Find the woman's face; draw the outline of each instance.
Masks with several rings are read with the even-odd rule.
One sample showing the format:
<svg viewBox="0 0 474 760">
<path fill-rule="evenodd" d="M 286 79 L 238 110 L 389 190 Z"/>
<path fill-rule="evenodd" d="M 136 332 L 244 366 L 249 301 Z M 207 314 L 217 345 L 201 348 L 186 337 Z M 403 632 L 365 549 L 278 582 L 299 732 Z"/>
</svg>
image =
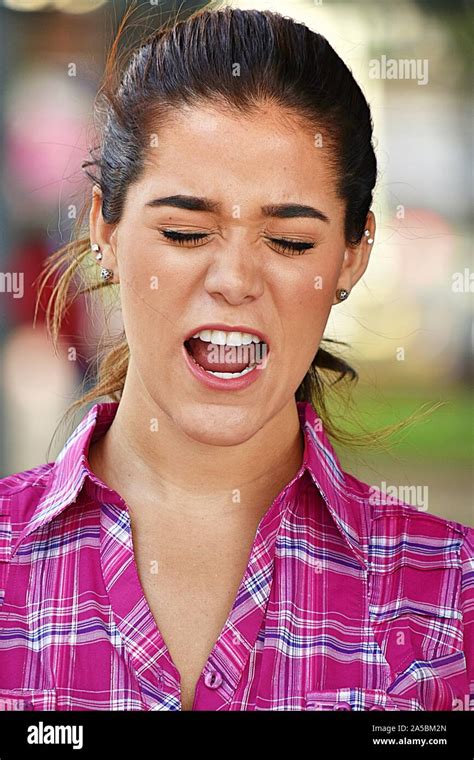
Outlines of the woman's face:
<svg viewBox="0 0 474 760">
<path fill-rule="evenodd" d="M 318 349 L 338 287 L 351 289 L 366 269 L 369 247 L 365 237 L 357 249 L 346 246 L 344 236 L 344 204 L 336 195 L 336 177 L 331 173 L 329 148 L 322 147 L 320 138 L 275 107 L 262 108 L 258 116 L 244 117 L 202 106 L 176 111 L 172 123 L 150 136 L 150 147 L 141 178 L 128 188 L 122 218 L 116 226 L 104 224 L 99 195 L 95 193 L 91 216 L 91 241 L 98 242 L 104 255 L 101 264 L 114 270 L 114 281 L 120 283 L 123 319 L 131 356 L 127 382 L 146 394 L 185 433 L 195 440 L 218 445 L 230 445 L 246 441 L 294 400 L 294 395 Z M 237 372 L 256 363 L 256 367 L 238 378 L 221 378 L 197 367 L 187 349 L 210 370 Z M 267 345 L 250 340 L 241 333 L 267 339 Z M 186 338 L 200 332 L 200 337 L 183 345 Z M 374 221 L 371 213 L 368 223 L 373 234 Z"/>
</svg>

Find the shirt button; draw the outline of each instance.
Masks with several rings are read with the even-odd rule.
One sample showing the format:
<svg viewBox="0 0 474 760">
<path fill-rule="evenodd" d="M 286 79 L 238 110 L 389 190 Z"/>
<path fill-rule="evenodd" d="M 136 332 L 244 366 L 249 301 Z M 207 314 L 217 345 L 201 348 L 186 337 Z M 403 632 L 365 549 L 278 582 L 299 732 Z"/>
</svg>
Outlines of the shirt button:
<svg viewBox="0 0 474 760">
<path fill-rule="evenodd" d="M 222 683 L 222 678 L 221 674 L 217 671 L 213 670 L 206 673 L 204 680 L 206 686 L 212 689 L 217 689 Z"/>
<path fill-rule="evenodd" d="M 351 705 L 347 702 L 343 701 L 336 703 L 333 708 L 335 710 L 352 710 L 352 709 Z"/>
</svg>

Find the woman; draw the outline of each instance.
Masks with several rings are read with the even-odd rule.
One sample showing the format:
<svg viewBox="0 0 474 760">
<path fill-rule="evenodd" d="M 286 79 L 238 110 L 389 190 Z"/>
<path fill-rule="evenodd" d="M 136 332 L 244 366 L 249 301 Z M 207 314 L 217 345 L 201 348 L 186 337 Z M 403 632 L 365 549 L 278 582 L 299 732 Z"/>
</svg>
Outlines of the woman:
<svg viewBox="0 0 474 760">
<path fill-rule="evenodd" d="M 376 168 L 369 107 L 350 71 L 323 37 L 275 13 L 226 9 L 199 13 L 144 40 L 121 73 L 112 53 L 102 94 L 104 123 L 98 155 L 85 165 L 93 184 L 89 236 L 62 249 L 49 273 L 60 272 L 51 319 L 56 339 L 75 275 L 92 260 L 103 287 L 118 285 L 125 333 L 103 362 L 98 382 L 78 403 L 95 402 L 54 461 L 1 481 L 4 598 L 1 610 L 0 697 L 20 709 L 79 710 L 467 710 L 472 692 L 474 597 L 472 529 L 387 499 L 342 470 L 330 441 L 318 366 L 343 376 L 353 370 L 319 346 L 332 307 L 346 299 L 365 271 L 375 239 L 375 220 L 371 207 Z"/>
</svg>

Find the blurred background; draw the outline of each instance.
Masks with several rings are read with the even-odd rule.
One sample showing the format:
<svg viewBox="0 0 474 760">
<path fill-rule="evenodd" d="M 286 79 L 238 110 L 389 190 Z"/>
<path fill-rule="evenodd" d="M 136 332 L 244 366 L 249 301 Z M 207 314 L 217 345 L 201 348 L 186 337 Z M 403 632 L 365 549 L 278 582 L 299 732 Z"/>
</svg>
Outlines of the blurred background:
<svg viewBox="0 0 474 760">
<path fill-rule="evenodd" d="M 472 88 L 473 8 L 461 0 L 383 0 L 348 2 L 333 0 L 234 0 L 233 7 L 277 10 L 323 34 L 351 69 L 372 107 L 379 175 L 373 208 L 378 223 L 370 268 L 346 302 L 333 309 L 325 335 L 349 344 L 343 355 L 360 373 L 351 401 L 365 430 L 376 429 L 405 418 L 423 405 L 441 401 L 446 404 L 395 441 L 390 452 L 335 446 L 345 470 L 425 511 L 473 525 L 473 351 L 472 294 L 474 290 L 473 234 Z M 71 311 L 63 330 L 63 349 L 57 358 L 46 335 L 41 311 L 33 330 L 37 280 L 46 257 L 69 240 L 87 190 L 80 164 L 87 157 L 92 135 L 92 105 L 102 74 L 107 49 L 128 2 L 117 0 L 3 0 L 0 17 L 0 477 L 42 463 L 62 413 L 79 394 L 96 341 L 104 326 L 99 314 L 91 320 L 80 300 Z M 170 14 L 183 18 L 208 2 L 137 1 L 138 16 L 150 30 Z M 347 429 L 359 429 L 336 395 L 331 408 Z M 57 454 L 68 431 L 58 436 L 48 461 Z"/>
</svg>

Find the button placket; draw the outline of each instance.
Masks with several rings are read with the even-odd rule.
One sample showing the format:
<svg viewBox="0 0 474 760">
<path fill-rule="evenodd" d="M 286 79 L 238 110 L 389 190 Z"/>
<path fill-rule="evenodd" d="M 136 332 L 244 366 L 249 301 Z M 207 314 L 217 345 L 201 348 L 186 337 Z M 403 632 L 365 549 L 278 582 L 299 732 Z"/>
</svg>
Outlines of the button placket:
<svg viewBox="0 0 474 760">
<path fill-rule="evenodd" d="M 123 499 L 107 500 L 101 497 L 100 559 L 104 581 L 116 626 L 122 637 L 138 681 L 146 708 L 154 710 L 160 706 L 174 710 L 179 709 L 179 674 L 174 664 L 144 595 L 135 562 L 130 560 L 134 553 L 128 509 Z M 113 569 L 119 565 L 125 568 L 121 574 L 116 577 Z M 140 619 L 140 626 L 134 623 L 134 619 Z M 114 529 L 112 533 L 111 523 Z"/>
<path fill-rule="evenodd" d="M 269 599 L 273 578 L 269 571 L 274 558 L 275 544 L 277 532 L 272 526 L 284 500 L 288 486 L 274 500 L 257 527 L 248 563 L 227 621 L 210 654 L 204 670 L 201 674 L 195 692 L 192 710 L 228 710 L 259 633 L 265 614 L 265 604 Z M 259 583 L 257 591 L 255 581 L 256 576 L 263 578 L 266 582 Z M 249 611 L 249 598 L 253 600 L 253 609 Z M 245 599 L 245 608 L 241 603 Z"/>
</svg>

